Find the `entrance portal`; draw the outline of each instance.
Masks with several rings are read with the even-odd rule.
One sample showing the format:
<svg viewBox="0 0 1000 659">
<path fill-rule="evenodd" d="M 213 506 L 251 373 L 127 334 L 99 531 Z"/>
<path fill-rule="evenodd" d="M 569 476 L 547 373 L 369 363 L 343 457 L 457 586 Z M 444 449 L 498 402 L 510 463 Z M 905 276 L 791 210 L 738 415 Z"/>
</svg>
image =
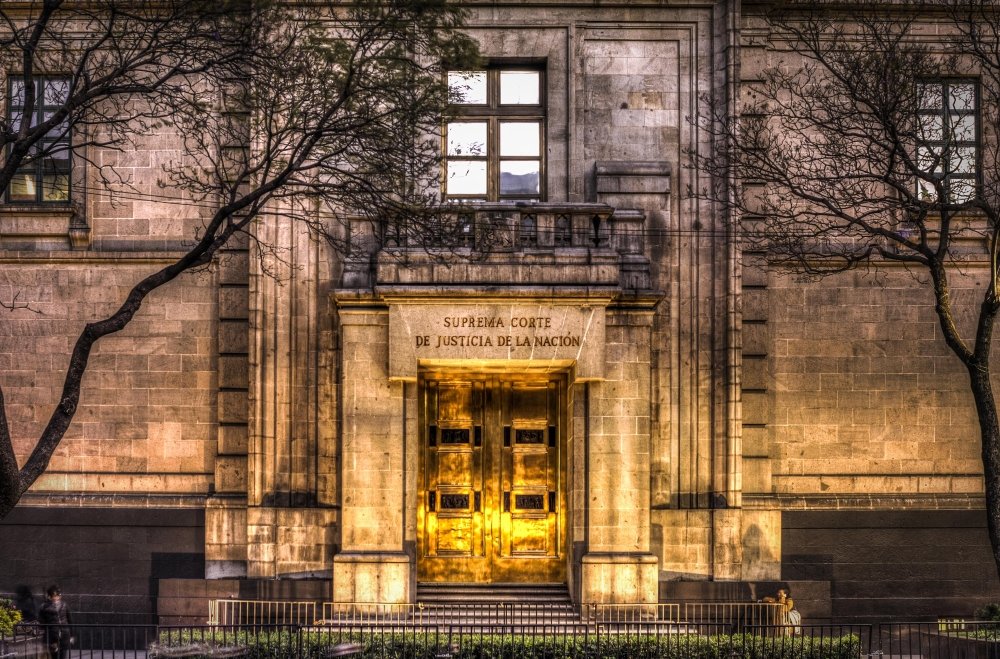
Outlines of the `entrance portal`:
<svg viewBox="0 0 1000 659">
<path fill-rule="evenodd" d="M 565 379 L 560 376 L 515 379 L 502 376 L 425 374 L 420 381 L 421 460 L 419 481 L 417 578 L 419 582 L 566 582 L 565 538 L 565 444 L 563 416 L 566 405 Z"/>
</svg>

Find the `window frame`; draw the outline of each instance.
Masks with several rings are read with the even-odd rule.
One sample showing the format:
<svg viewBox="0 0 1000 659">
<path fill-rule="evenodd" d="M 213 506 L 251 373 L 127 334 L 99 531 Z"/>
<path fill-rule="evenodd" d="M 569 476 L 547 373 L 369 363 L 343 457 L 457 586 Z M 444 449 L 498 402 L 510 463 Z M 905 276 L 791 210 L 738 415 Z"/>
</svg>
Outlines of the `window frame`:
<svg viewBox="0 0 1000 659">
<path fill-rule="evenodd" d="M 35 199 L 12 199 L 10 184 L 3 192 L 4 204 L 15 205 L 48 206 L 64 206 L 70 204 L 73 198 L 73 151 L 72 130 L 67 127 L 65 133 L 54 138 L 47 134 L 40 139 L 31 149 L 41 149 L 43 154 L 31 162 L 17 169 L 15 175 L 29 174 L 34 183 Z M 45 91 L 50 82 L 59 82 L 67 84 L 67 94 L 73 81 L 69 75 L 36 75 L 31 78 L 36 86 L 35 108 L 31 109 L 33 125 L 43 122 L 46 112 L 54 112 L 63 108 L 63 104 L 49 105 L 45 103 Z M 49 166 L 57 160 L 66 160 L 67 164 L 64 170 L 53 167 L 53 173 L 66 175 L 66 194 L 64 199 L 45 199 L 45 177 Z M 21 105 L 15 105 L 13 91 L 14 85 L 24 81 L 20 74 L 10 73 L 7 77 L 6 89 L 8 101 L 6 111 L 6 119 L 11 126 L 16 111 L 25 112 L 22 95 Z M 65 145 L 53 150 L 57 153 L 66 153 L 66 158 L 54 158 L 51 152 L 46 156 L 44 151 L 51 150 L 58 145 Z"/>
<path fill-rule="evenodd" d="M 959 205 L 971 202 L 982 192 L 982 163 L 983 153 L 982 130 L 982 98 L 980 80 L 975 77 L 941 77 L 918 80 L 918 90 L 929 86 L 935 87 L 940 96 L 940 106 L 936 108 L 925 108 L 919 94 L 916 111 L 918 124 L 917 129 L 922 132 L 926 125 L 924 118 L 934 117 L 941 121 L 941 139 L 933 141 L 920 136 L 917 155 L 919 164 L 919 149 L 927 149 L 938 155 L 945 182 L 946 203 Z M 951 150 L 970 147 L 974 153 L 973 164 L 974 170 L 971 174 L 949 172 Z M 971 86 L 973 91 L 972 100 L 973 106 L 969 109 L 956 109 L 951 106 L 951 87 L 960 85 Z M 952 127 L 957 123 L 955 117 L 969 116 L 973 117 L 974 135 L 972 140 L 955 140 L 951 134 Z M 972 182 L 972 196 L 961 201 L 953 201 L 951 193 L 952 181 L 958 179 Z M 919 198 L 926 180 L 917 180 L 916 191 Z M 926 172 L 933 175 L 934 171 Z"/>
<path fill-rule="evenodd" d="M 486 102 L 481 104 L 449 103 L 441 136 L 441 146 L 443 157 L 441 187 L 443 200 L 454 203 L 493 203 L 507 201 L 544 201 L 547 197 L 547 99 L 546 70 L 543 63 L 514 63 L 507 61 L 494 61 L 473 69 L 450 69 L 445 72 L 446 82 L 448 74 L 462 72 L 484 72 L 486 76 Z M 537 122 L 539 127 L 539 147 L 537 156 L 506 156 L 500 154 L 500 129 L 501 123 Z M 539 162 L 538 192 L 534 194 L 500 194 L 500 170 L 501 162 Z M 500 75 L 509 72 L 527 72 L 539 74 L 538 104 L 501 104 L 500 99 Z M 449 123 L 486 123 L 486 155 L 448 155 Z M 453 194 L 448 191 L 449 162 L 486 162 L 486 194 Z"/>
</svg>

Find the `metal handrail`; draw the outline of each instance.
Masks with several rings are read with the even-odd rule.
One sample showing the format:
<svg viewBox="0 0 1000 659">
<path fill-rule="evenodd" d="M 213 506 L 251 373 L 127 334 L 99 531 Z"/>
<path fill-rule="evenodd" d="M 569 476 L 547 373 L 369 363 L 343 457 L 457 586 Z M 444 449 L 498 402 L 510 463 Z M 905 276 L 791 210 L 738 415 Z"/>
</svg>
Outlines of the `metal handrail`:
<svg viewBox="0 0 1000 659">
<path fill-rule="evenodd" d="M 337 625 L 435 624 L 444 621 L 465 621 L 471 624 L 523 624 L 527 622 L 557 623 L 584 622 L 613 624 L 639 622 L 722 624 L 739 626 L 781 625 L 784 621 L 782 604 L 748 602 L 704 602 L 640 604 L 587 604 L 575 609 L 567 604 L 504 602 L 472 602 L 451 604 L 347 602 L 332 602 L 271 600 L 215 599 L 209 601 L 209 623 L 213 625 L 268 624 Z"/>
</svg>

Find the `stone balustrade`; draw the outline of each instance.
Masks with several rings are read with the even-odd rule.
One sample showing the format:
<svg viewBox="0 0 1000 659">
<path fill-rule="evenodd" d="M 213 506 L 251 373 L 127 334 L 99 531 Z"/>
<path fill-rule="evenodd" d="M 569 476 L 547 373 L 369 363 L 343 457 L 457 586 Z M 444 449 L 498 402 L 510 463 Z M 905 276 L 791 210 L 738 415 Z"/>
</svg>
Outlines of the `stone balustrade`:
<svg viewBox="0 0 1000 659">
<path fill-rule="evenodd" d="M 378 227 L 369 220 L 357 220 L 351 224 L 351 250 L 346 262 L 342 284 L 343 288 L 367 288 L 374 284 L 398 283 L 446 283 L 450 280 L 485 283 L 517 281 L 520 285 L 582 283 L 616 286 L 632 290 L 649 288 L 648 261 L 644 253 L 645 214 L 638 210 L 616 210 L 606 204 L 518 202 L 446 205 L 415 229 L 403 224 L 384 227 L 382 236 L 376 234 Z M 505 273 L 505 267 L 519 271 Z"/>
</svg>

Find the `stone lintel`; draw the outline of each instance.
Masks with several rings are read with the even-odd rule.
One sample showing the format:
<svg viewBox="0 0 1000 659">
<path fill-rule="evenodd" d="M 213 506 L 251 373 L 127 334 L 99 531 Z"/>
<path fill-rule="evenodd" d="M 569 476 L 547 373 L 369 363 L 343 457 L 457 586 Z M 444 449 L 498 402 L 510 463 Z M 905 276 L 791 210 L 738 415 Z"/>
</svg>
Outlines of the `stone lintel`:
<svg viewBox="0 0 1000 659">
<path fill-rule="evenodd" d="M 484 300 L 442 299 L 417 303 L 391 303 L 389 313 L 389 378 L 400 380 L 415 379 L 421 362 L 463 361 L 485 368 L 508 366 L 546 367 L 550 370 L 572 370 L 578 379 L 603 379 L 605 363 L 605 301 L 564 299 L 544 300 L 515 298 L 502 300 Z"/>
<path fill-rule="evenodd" d="M 595 190 L 598 195 L 616 195 L 667 194 L 670 190 L 671 167 L 669 162 L 661 161 L 598 161 L 595 165 Z M 601 201 L 611 201 L 609 198 Z"/>
<path fill-rule="evenodd" d="M 669 161 L 646 161 L 630 160 L 628 161 L 599 161 L 595 163 L 595 173 L 599 176 L 670 176 L 672 167 Z"/>
<path fill-rule="evenodd" d="M 508 282 L 499 281 L 495 284 L 485 285 L 444 285 L 404 284 L 380 285 L 376 292 L 379 299 L 391 304 L 415 304 L 420 303 L 457 304 L 500 302 L 514 302 L 528 304 L 574 304 L 607 305 L 620 297 L 620 289 L 615 285 L 512 285 Z"/>
</svg>

